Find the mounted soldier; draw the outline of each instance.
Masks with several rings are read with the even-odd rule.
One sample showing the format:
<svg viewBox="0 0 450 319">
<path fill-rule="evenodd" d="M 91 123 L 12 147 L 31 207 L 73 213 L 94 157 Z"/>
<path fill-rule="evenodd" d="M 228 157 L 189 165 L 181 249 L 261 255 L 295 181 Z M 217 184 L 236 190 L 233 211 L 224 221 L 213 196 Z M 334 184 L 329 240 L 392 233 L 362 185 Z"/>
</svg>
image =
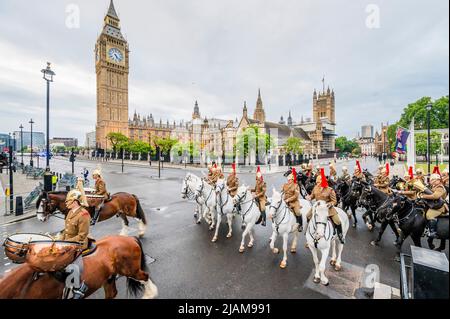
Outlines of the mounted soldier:
<svg viewBox="0 0 450 319">
<path fill-rule="evenodd" d="M 265 212 L 267 200 L 266 192 L 267 188 L 266 182 L 264 180 L 259 166 L 257 167 L 256 178 L 256 182 L 255 187 L 250 191 L 252 192 L 260 210 L 262 219 L 261 225 L 266 227 L 266 212 Z"/>
<path fill-rule="evenodd" d="M 386 166 L 381 169 L 379 173 L 376 177 L 374 182 L 374 186 L 376 187 L 384 193 L 391 196 L 392 192 L 389 186 L 390 185 L 389 172 L 389 165 L 390 164 L 386 163 Z"/>
<path fill-rule="evenodd" d="M 419 180 L 423 185 L 427 185 L 425 178 L 424 173 L 422 168 L 417 168 L 416 171 L 416 180 Z"/>
<path fill-rule="evenodd" d="M 234 162 L 232 165 L 232 172 L 228 175 L 226 184 L 228 189 L 229 194 L 233 197 L 236 195 L 238 187 L 239 187 L 239 179 L 237 178 L 236 169 L 236 165 Z"/>
<path fill-rule="evenodd" d="M 330 180 L 334 182 L 338 181 L 337 180 L 337 172 L 335 167 L 333 163 L 331 161 L 329 165 L 330 173 Z"/>
<path fill-rule="evenodd" d="M 284 184 L 282 188 L 282 192 L 284 195 L 284 200 L 288 206 L 290 210 L 295 214 L 296 220 L 298 224 L 298 230 L 301 231 L 303 226 L 301 215 L 301 210 L 302 206 L 300 204 L 299 198 L 300 194 L 300 190 L 297 181 L 297 174 L 295 168 L 292 168 L 292 172 L 287 177 L 288 181 Z"/>
<path fill-rule="evenodd" d="M 215 187 L 218 179 L 221 178 L 223 178 L 223 174 L 219 168 L 218 169 L 217 164 L 214 163 L 212 168 L 211 169 L 209 175 L 208 173 L 207 181 L 211 186 Z"/>
<path fill-rule="evenodd" d="M 356 164 L 354 171 L 354 177 L 361 181 L 366 181 L 366 178 L 362 171 L 359 161 L 357 159 Z"/>
<path fill-rule="evenodd" d="M 437 218 L 442 215 L 448 213 L 448 207 L 445 201 L 447 196 L 447 192 L 442 182 L 440 174 L 433 173 L 430 178 L 431 190 L 431 194 L 421 193 L 418 194 L 418 198 L 428 200 L 432 200 L 436 201 L 440 199 L 442 204 L 437 207 L 429 207 L 426 212 L 426 218 L 428 222 L 430 233 L 429 237 L 434 238 L 436 237 L 437 227 Z"/>
<path fill-rule="evenodd" d="M 95 225 L 97 221 L 99 214 L 100 210 L 103 208 L 105 199 L 106 201 L 110 196 L 106 188 L 106 184 L 103 179 L 101 175 L 101 170 L 102 169 L 98 168 L 93 171 L 93 178 L 95 182 L 95 191 L 92 195 L 102 196 L 103 198 L 100 204 L 95 207 L 95 213 L 93 218 L 91 222 L 91 225 Z"/>
<path fill-rule="evenodd" d="M 306 198 L 309 200 L 322 200 L 326 202 L 329 209 L 329 214 L 328 216 L 333 223 L 337 231 L 338 237 L 342 244 L 345 244 L 342 228 L 341 221 L 337 212 L 334 207 L 337 205 L 337 201 L 335 191 L 329 186 L 323 169 L 321 169 L 321 175 L 317 177 L 315 186 L 312 193 Z M 307 219 L 309 220 L 312 215 L 312 209 L 308 214 Z"/>
<path fill-rule="evenodd" d="M 82 193 L 78 190 L 72 190 L 67 195 L 65 203 L 70 210 L 65 220 L 65 227 L 63 231 L 55 237 L 56 239 L 64 241 L 79 242 L 82 246 L 82 250 L 86 250 L 88 247 L 88 236 L 90 229 L 90 214 L 82 205 Z M 81 282 L 80 287 L 74 287 L 72 291 L 73 295 L 73 299 L 80 299 L 84 297 L 84 295 L 88 289 L 87 285 L 78 278 L 74 283 Z M 80 254 L 72 264 L 73 264 L 82 269 L 82 255 Z M 81 277 L 81 271 L 76 272 L 71 273 L 76 276 L 77 275 Z"/>
<path fill-rule="evenodd" d="M 348 172 L 348 168 L 345 166 L 343 166 L 342 169 L 342 175 L 341 177 L 342 181 L 343 181 L 349 185 L 351 184 L 351 176 Z"/>
<path fill-rule="evenodd" d="M 414 183 L 415 179 L 413 173 L 413 169 L 410 165 L 408 172 L 405 172 L 404 178 L 405 182 L 401 189 L 399 193 L 400 194 L 405 196 L 411 200 L 416 200 L 417 196 L 417 192 L 415 188 L 414 187 Z"/>
</svg>

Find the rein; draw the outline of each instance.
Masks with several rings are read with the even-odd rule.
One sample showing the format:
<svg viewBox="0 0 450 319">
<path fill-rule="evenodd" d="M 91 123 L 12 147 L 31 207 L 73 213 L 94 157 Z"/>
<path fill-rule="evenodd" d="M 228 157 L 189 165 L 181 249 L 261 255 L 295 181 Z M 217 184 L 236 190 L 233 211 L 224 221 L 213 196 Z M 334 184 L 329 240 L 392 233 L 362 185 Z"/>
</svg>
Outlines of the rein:
<svg viewBox="0 0 450 319">
<path fill-rule="evenodd" d="M 244 223 L 245 221 L 245 217 L 247 214 L 251 209 L 255 203 L 255 200 L 253 199 L 251 199 L 245 202 L 242 202 L 241 201 L 247 197 L 248 192 L 246 191 L 245 195 L 243 197 L 239 197 L 237 194 L 236 197 L 238 198 L 238 202 L 240 202 L 241 202 L 241 206 L 242 205 L 251 202 L 251 204 L 247 210 L 242 214 L 241 212 L 241 215 Z"/>
<path fill-rule="evenodd" d="M 274 223 L 276 226 L 276 232 L 279 233 L 279 226 L 284 223 L 283 222 L 286 216 L 288 211 L 288 208 L 285 204 L 284 207 L 284 213 L 282 218 L 280 222 L 278 224 L 276 221 L 278 214 L 274 214 L 273 217 Z M 283 203 L 283 199 L 282 201 L 281 199 L 277 207 L 270 205 L 270 208 L 274 208 L 277 213 Z"/>
<path fill-rule="evenodd" d="M 220 202 L 219 204 L 221 215 L 224 215 L 223 209 L 228 202 L 229 200 L 230 195 L 229 195 L 228 191 L 226 192 L 227 196 L 226 200 L 223 204 L 222 195 L 222 193 L 225 188 L 223 185 L 220 189 L 219 198 Z"/>
</svg>

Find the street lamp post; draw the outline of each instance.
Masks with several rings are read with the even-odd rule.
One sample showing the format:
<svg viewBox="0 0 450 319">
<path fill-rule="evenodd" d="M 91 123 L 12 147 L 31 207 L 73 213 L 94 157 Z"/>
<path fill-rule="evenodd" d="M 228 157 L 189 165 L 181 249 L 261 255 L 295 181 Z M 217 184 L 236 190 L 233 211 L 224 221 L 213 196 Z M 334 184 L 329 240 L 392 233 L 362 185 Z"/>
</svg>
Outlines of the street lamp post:
<svg viewBox="0 0 450 319">
<path fill-rule="evenodd" d="M 47 66 L 46 68 L 41 70 L 43 74 L 43 78 L 46 82 L 47 84 L 47 88 L 46 119 L 47 122 L 46 127 L 46 171 L 49 172 L 50 170 L 50 166 L 49 162 L 50 160 L 49 139 L 49 113 L 50 91 L 50 82 L 53 82 L 53 76 L 55 76 L 55 74 L 51 69 L 50 64 L 51 66 L 50 62 L 47 62 Z"/>
<path fill-rule="evenodd" d="M 23 169 L 24 164 L 23 159 L 23 128 L 24 128 L 22 124 L 18 127 L 20 128 L 20 132 L 21 146 L 21 166 Z"/>
<path fill-rule="evenodd" d="M 430 175 L 431 165 L 431 143 L 430 124 L 430 114 L 432 107 L 432 101 L 431 101 L 426 105 L 427 115 L 427 161 L 428 171 L 428 175 Z"/>
<path fill-rule="evenodd" d="M 31 143 L 30 141 L 31 146 L 30 161 L 30 166 L 33 167 L 33 125 L 35 122 L 31 119 L 29 122 L 31 126 L 31 134 L 30 132 L 31 138 Z"/>
</svg>

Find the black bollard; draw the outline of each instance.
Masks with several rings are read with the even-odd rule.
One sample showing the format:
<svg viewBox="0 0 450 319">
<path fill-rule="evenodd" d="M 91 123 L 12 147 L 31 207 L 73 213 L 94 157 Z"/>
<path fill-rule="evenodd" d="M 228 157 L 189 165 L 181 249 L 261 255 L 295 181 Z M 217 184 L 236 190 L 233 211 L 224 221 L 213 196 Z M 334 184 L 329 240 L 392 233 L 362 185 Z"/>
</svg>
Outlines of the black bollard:
<svg viewBox="0 0 450 319">
<path fill-rule="evenodd" d="M 22 196 L 17 196 L 16 199 L 15 216 L 18 216 L 23 215 L 23 201 Z"/>
</svg>

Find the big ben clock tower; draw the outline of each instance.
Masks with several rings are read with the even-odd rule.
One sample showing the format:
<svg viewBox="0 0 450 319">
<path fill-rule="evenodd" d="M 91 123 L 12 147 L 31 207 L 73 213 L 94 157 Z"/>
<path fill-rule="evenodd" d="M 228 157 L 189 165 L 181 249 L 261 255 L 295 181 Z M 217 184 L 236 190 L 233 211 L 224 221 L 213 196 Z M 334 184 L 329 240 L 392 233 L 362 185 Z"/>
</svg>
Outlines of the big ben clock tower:
<svg viewBox="0 0 450 319">
<path fill-rule="evenodd" d="M 111 0 L 109 8 L 104 20 L 103 30 L 97 40 L 95 47 L 95 56 L 97 91 L 97 112 L 96 135 L 96 143 L 98 149 L 105 149 L 111 147 L 106 138 L 107 134 L 111 132 L 120 132 L 128 137 L 128 85 L 129 63 L 129 51 L 128 44 L 121 32 L 119 18 L 114 7 L 113 0 Z"/>
</svg>

